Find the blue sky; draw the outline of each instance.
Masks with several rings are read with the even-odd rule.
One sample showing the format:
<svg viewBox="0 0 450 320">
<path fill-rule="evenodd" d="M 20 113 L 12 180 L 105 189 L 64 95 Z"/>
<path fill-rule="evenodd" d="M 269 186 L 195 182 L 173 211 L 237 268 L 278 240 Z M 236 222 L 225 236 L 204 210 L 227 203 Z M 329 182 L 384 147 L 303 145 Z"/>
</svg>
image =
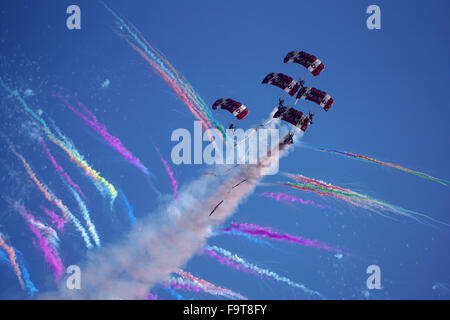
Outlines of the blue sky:
<svg viewBox="0 0 450 320">
<path fill-rule="evenodd" d="M 161 51 L 210 106 L 218 97 L 229 97 L 243 102 L 250 110 L 249 116 L 238 124 L 247 129 L 264 121 L 283 93 L 278 88 L 262 85 L 261 81 L 268 72 L 283 72 L 295 78 L 305 77 L 307 84 L 328 92 L 336 102 L 327 114 L 310 102 L 298 102 L 297 108 L 316 112 L 315 122 L 302 139 L 305 144 L 344 150 L 399 164 L 445 179 L 450 177 L 447 94 L 449 79 L 449 1 L 297 1 L 288 3 L 269 1 L 203 1 L 106 1 L 106 3 L 134 24 L 154 47 Z M 35 90 L 32 105 L 43 109 L 75 142 L 88 159 L 127 194 L 139 219 L 158 206 L 156 198 L 140 174 L 92 136 L 84 125 L 52 99 L 49 88 L 54 84 L 67 88 L 95 112 L 100 121 L 146 164 L 156 177 L 161 192 L 170 193 L 170 185 L 152 144 L 157 145 L 168 160 L 173 145 L 169 136 L 176 127 L 192 130 L 193 117 L 164 81 L 114 31 L 114 21 L 102 6 L 93 1 L 77 1 L 82 13 L 82 30 L 69 31 L 65 27 L 67 1 L 2 1 L 0 13 L 1 75 L 18 88 Z M 435 282 L 450 284 L 449 236 L 448 227 L 430 228 L 409 220 L 395 221 L 306 193 L 290 192 L 296 196 L 328 204 L 338 209 L 339 213 L 306 207 L 295 209 L 257 195 L 264 191 L 287 192 L 283 188 L 261 186 L 239 209 L 232 220 L 257 224 L 329 243 L 354 253 L 358 258 L 338 260 L 331 254 L 315 250 L 274 243 L 280 250 L 261 247 L 238 237 L 224 236 L 212 238 L 209 242 L 226 248 L 258 264 L 303 283 L 333 299 L 364 299 L 366 267 L 373 263 L 381 266 L 383 290 L 370 292 L 369 298 L 449 298 L 449 292 L 431 290 Z M 447 222 L 450 205 L 447 187 L 390 169 L 297 147 L 280 165 L 280 171 L 302 174 L 355 190 Z M 293 289 L 231 270 L 206 257 L 197 256 L 188 263 L 187 269 L 209 281 L 231 288 L 252 298 L 300 299 L 309 297 Z M 18 231 L 17 220 L 2 217 L 1 224 L 29 261 L 32 279 L 46 274 L 38 253 L 20 248 L 30 242 L 14 235 Z M 314 77 L 301 66 L 281 62 L 290 50 L 304 50 L 319 57 L 326 65 L 320 76 Z M 171 165 L 180 186 L 198 177 L 206 168 Z M 367 30 L 365 8 L 376 3 L 381 9 L 381 30 Z M 26 204 L 30 207 L 42 200 L 33 188 L 28 188 Z M 26 153 L 38 169 L 46 159 L 32 152 Z M 217 119 L 225 125 L 232 121 L 230 114 L 217 112 Z M 71 253 L 69 245 L 63 256 L 69 260 L 83 255 Z M 103 91 L 100 84 L 106 79 L 110 79 L 110 87 Z M 1 284 L 0 297 L 8 297 L 7 288 Z M 286 177 L 268 177 L 266 181 L 284 181 Z M 107 239 L 113 239 L 106 226 L 103 230 Z M 295 102 L 285 94 L 286 105 Z M 7 287 L 16 285 L 12 277 Z M 3 185 L 2 193 L 12 191 Z"/>
</svg>

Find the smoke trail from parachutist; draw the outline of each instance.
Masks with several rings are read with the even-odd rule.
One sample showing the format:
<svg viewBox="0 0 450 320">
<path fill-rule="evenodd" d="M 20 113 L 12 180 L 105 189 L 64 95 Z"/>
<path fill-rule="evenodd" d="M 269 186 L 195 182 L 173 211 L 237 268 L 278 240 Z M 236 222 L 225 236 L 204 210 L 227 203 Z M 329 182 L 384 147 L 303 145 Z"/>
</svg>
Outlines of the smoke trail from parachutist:
<svg viewBox="0 0 450 320">
<path fill-rule="evenodd" d="M 51 223 L 56 226 L 57 230 L 62 231 L 66 222 L 63 218 L 59 217 L 55 212 L 41 205 L 40 207 L 43 212 L 51 219 Z"/>
<path fill-rule="evenodd" d="M 330 153 L 357 160 L 369 163 L 381 165 L 397 169 L 404 172 L 417 176 L 421 178 L 436 182 L 444 185 L 449 187 L 450 181 L 448 180 L 434 177 L 428 174 L 406 168 L 399 165 L 381 161 L 376 159 L 361 155 L 344 151 L 320 147 L 309 147 L 304 145 L 304 146 L 313 150 L 318 151 Z"/>
<path fill-rule="evenodd" d="M 22 97 L 18 94 L 17 90 L 13 90 L 7 86 L 0 77 L 0 84 L 11 96 L 15 97 L 22 107 L 24 111 L 36 120 L 40 125 L 42 129 L 51 141 L 62 149 L 67 153 L 71 161 L 75 163 L 79 168 L 83 169 L 87 176 L 93 179 L 92 180 L 96 182 L 95 185 L 101 192 L 107 192 L 110 197 L 112 205 L 117 195 L 117 192 L 113 185 L 105 179 L 87 163 L 79 153 L 71 146 L 66 143 L 67 139 L 63 141 L 57 138 L 50 129 L 44 120 L 30 108 Z M 59 130 L 57 132 L 62 135 Z M 102 190 L 99 189 L 101 186 Z"/>
<path fill-rule="evenodd" d="M 149 292 L 146 296 L 146 300 L 158 300 L 158 296 L 154 294 L 150 293 Z"/>
<path fill-rule="evenodd" d="M 57 283 L 60 280 L 65 271 L 65 269 L 57 251 L 58 241 L 59 240 L 55 231 L 38 220 L 26 210 L 24 206 L 20 205 L 17 201 L 15 201 L 5 196 L 4 197 L 22 217 L 25 221 L 28 227 L 38 240 L 35 244 L 38 249 L 42 251 L 44 258 L 53 272 Z"/>
<path fill-rule="evenodd" d="M 95 227 L 90 217 L 90 213 L 89 213 L 88 209 L 83 201 L 76 191 L 75 189 L 74 189 L 68 184 L 64 181 L 64 182 L 69 190 L 71 192 L 77 203 L 83 218 L 86 224 L 88 232 L 90 233 L 92 238 L 94 242 L 97 247 L 101 247 L 101 242 Z"/>
<path fill-rule="evenodd" d="M 170 168 L 167 162 L 163 157 L 159 149 L 155 147 L 155 148 L 159 155 L 161 161 L 164 167 L 166 172 L 169 177 L 171 183 L 174 196 L 175 199 L 179 200 L 178 193 L 178 185 L 173 173 Z"/>
<path fill-rule="evenodd" d="M 437 220 L 424 214 L 410 210 L 364 195 L 358 193 L 351 190 L 332 185 L 322 181 L 313 179 L 301 175 L 289 174 L 285 174 L 296 181 L 296 183 L 289 182 L 281 183 L 277 183 L 277 184 L 290 187 L 295 189 L 312 192 L 324 196 L 328 196 L 340 199 L 358 207 L 366 209 L 381 215 L 383 211 L 392 213 L 410 218 L 422 223 L 431 225 L 432 222 L 449 226 L 449 224 Z"/>
<path fill-rule="evenodd" d="M 82 237 L 85 242 L 87 248 L 92 248 L 92 244 L 86 231 L 79 221 L 70 211 L 63 203 L 62 200 L 58 199 L 50 190 L 48 187 L 38 180 L 35 174 L 27 162 L 22 155 L 17 152 L 14 146 L 10 141 L 6 139 L 7 142 L 11 151 L 22 163 L 29 176 L 43 194 L 48 201 L 52 203 L 60 209 L 66 221 L 71 221 L 75 226 L 80 233 Z"/>
<path fill-rule="evenodd" d="M 325 206 L 320 204 L 318 204 L 311 200 L 306 200 L 289 195 L 284 193 L 264 192 L 258 195 L 270 198 L 276 199 L 277 201 L 284 200 L 291 202 L 295 202 L 299 203 L 303 205 L 308 205 L 313 206 L 319 208 L 330 208 L 329 206 Z"/>
<path fill-rule="evenodd" d="M 43 149 L 48 158 L 56 170 L 66 181 L 69 185 L 73 187 L 84 200 L 87 200 L 87 198 L 80 188 L 71 178 L 64 170 L 56 161 L 56 160 L 51 153 L 50 150 L 44 140 L 40 136 L 40 142 Z"/>
<path fill-rule="evenodd" d="M 218 254 L 213 250 L 210 250 L 207 249 L 203 250 L 203 254 L 205 254 L 215 259 L 221 264 L 223 264 L 232 268 L 239 271 L 243 271 L 249 273 L 257 275 L 258 274 L 257 272 L 246 267 L 240 264 L 235 263 L 226 257 Z"/>
<path fill-rule="evenodd" d="M 206 104 L 194 90 L 190 84 L 182 77 L 180 77 L 178 73 L 170 63 L 150 45 L 136 28 L 127 22 L 105 4 L 103 3 L 105 7 L 114 17 L 121 33 L 119 33 L 128 43 L 134 49 L 151 65 L 172 88 L 175 92 L 183 101 L 194 115 L 201 122 L 205 129 L 212 128 L 210 122 L 222 133 L 223 137 L 227 137 L 223 126 L 218 123 L 210 113 Z"/>
<path fill-rule="evenodd" d="M 191 281 L 195 285 L 200 288 L 204 291 L 210 294 L 224 296 L 228 298 L 235 299 L 247 300 L 247 298 L 238 293 L 232 291 L 232 290 L 220 287 L 218 287 L 211 283 L 205 280 L 200 279 L 185 271 L 180 269 L 174 272 L 183 278 L 183 279 Z"/>
<path fill-rule="evenodd" d="M 17 270 L 21 271 L 21 278 L 18 279 L 24 278 L 23 280 L 25 287 L 27 292 L 30 297 L 33 297 L 34 294 L 38 292 L 38 290 L 33 283 L 30 278 L 30 274 L 25 266 L 24 260 L 20 251 L 12 247 L 10 247 L 13 251 L 15 255 L 14 263 L 12 263 L 9 257 L 9 251 L 6 251 L 2 245 L 1 246 L 2 240 L 0 233 L 0 262 L 3 261 L 6 263 L 10 264 L 17 276 Z M 16 269 L 15 264 L 19 267 Z M 20 279 L 19 282 L 20 283 Z"/>
<path fill-rule="evenodd" d="M 131 205 L 123 192 L 120 192 L 120 195 L 126 208 L 128 217 L 130 220 L 132 225 L 134 225 L 136 222 L 136 218 L 134 215 L 134 211 L 132 206 Z"/>
<path fill-rule="evenodd" d="M 139 159 L 134 156 L 122 143 L 120 139 L 110 134 L 107 130 L 105 125 L 98 122 L 97 118 L 93 115 L 91 111 L 86 108 L 80 101 L 77 101 L 78 106 L 83 109 L 83 110 L 87 115 L 83 114 L 83 112 L 77 109 L 69 103 L 69 101 L 58 93 L 53 94 L 60 99 L 66 106 L 70 110 L 76 115 L 84 121 L 86 125 L 87 125 L 100 135 L 106 143 L 107 143 L 119 153 L 124 159 L 147 175 L 150 175 L 150 172 L 147 167 L 144 166 Z"/>
<path fill-rule="evenodd" d="M 254 243 L 255 243 L 268 246 L 272 248 L 273 248 L 273 245 L 270 243 L 266 241 L 259 239 L 254 236 L 234 229 L 228 228 L 218 228 L 217 230 L 224 234 L 228 234 L 233 235 L 245 237 L 245 238 Z"/>
<path fill-rule="evenodd" d="M 9 261 L 18 279 L 20 285 L 25 291 L 25 284 L 22 278 L 22 272 L 18 263 L 17 264 L 16 254 L 14 249 L 12 246 L 8 246 L 3 238 L 1 232 L 0 235 L 0 248 L 2 248 L 8 255 Z"/>
<path fill-rule="evenodd" d="M 328 251 L 336 253 L 340 253 L 349 256 L 351 255 L 340 250 L 329 246 L 316 240 L 307 239 L 299 236 L 295 236 L 288 234 L 281 234 L 276 232 L 269 228 L 247 223 L 235 223 L 231 222 L 229 226 L 221 229 L 224 231 L 230 231 L 234 229 L 247 234 L 255 236 L 259 236 L 271 239 L 291 242 L 305 246 Z"/>
<path fill-rule="evenodd" d="M 288 146 L 285 136 L 271 151 L 270 155 L 260 160 L 258 164 L 245 166 L 240 170 L 236 170 L 222 181 L 212 176 L 203 176 L 185 187 L 179 195 L 180 200 L 172 202 L 163 207 L 157 212 L 141 219 L 136 223 L 124 242 L 103 248 L 94 253 L 82 269 L 83 279 L 83 285 L 81 290 L 69 290 L 60 284 L 58 293 L 46 293 L 47 297 L 87 299 L 108 299 L 120 297 L 126 299 L 140 299 L 155 285 L 170 279 L 170 275 L 183 265 L 195 254 L 204 247 L 207 238 L 215 228 L 223 224 L 223 221 L 233 214 L 240 203 L 251 194 L 259 181 L 271 168 Z M 228 199 L 216 210 L 213 216 L 208 217 L 208 213 L 220 201 L 224 199 L 226 194 Z M 232 188 L 244 179 L 248 181 Z"/>
<path fill-rule="evenodd" d="M 272 271 L 265 269 L 259 267 L 246 261 L 238 256 L 222 248 L 215 246 L 206 246 L 206 250 L 215 251 L 213 252 L 219 253 L 228 259 L 237 263 L 249 270 L 251 270 L 261 275 L 266 275 L 264 276 L 270 277 L 280 282 L 286 283 L 290 286 L 301 289 L 306 293 L 313 296 L 317 296 L 322 299 L 325 299 L 323 295 L 316 291 L 309 289 L 305 285 L 294 282 L 286 277 L 278 275 L 278 274 Z"/>
</svg>

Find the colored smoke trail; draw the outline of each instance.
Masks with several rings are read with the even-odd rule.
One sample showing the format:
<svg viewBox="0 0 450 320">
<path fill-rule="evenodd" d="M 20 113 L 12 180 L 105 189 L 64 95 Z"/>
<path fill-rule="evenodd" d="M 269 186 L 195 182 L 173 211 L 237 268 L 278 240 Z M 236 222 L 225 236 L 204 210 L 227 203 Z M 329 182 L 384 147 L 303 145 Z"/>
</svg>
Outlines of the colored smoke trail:
<svg viewBox="0 0 450 320">
<path fill-rule="evenodd" d="M 32 296 L 39 291 L 31 280 L 29 272 L 25 265 L 25 262 L 22 253 L 18 250 L 16 248 L 16 256 L 20 267 L 22 272 L 22 276 L 28 293 L 30 297 L 34 297 Z"/>
<path fill-rule="evenodd" d="M 257 275 L 258 273 L 255 271 L 248 268 L 247 268 L 241 264 L 234 263 L 234 262 L 229 259 L 228 258 L 228 257 L 218 255 L 214 250 L 205 249 L 204 251 L 203 249 L 203 253 L 215 259 L 220 263 L 228 266 L 236 270 L 245 272 Z"/>
<path fill-rule="evenodd" d="M 154 294 L 150 293 L 149 292 L 146 296 L 146 300 L 158 300 L 158 296 Z"/>
<path fill-rule="evenodd" d="M 87 200 L 87 198 L 80 188 L 71 178 L 57 162 L 56 160 L 51 153 L 50 150 L 44 140 L 45 139 L 39 138 L 40 142 L 43 149 L 48 158 L 56 170 L 66 181 L 69 185 L 73 187 L 84 200 Z"/>
<path fill-rule="evenodd" d="M 340 250 L 329 246 L 316 240 L 307 239 L 299 236 L 295 236 L 288 234 L 281 234 L 274 231 L 269 228 L 247 223 L 235 223 L 231 222 L 229 227 L 221 229 L 225 231 L 237 230 L 244 233 L 255 236 L 259 236 L 268 238 L 276 240 L 280 240 L 295 243 L 309 247 L 320 249 L 336 253 L 340 253 L 347 256 L 351 255 Z"/>
<path fill-rule="evenodd" d="M 178 300 L 186 300 L 183 296 L 179 294 L 173 289 L 168 285 L 165 286 L 165 287 L 169 292 L 172 296 L 173 296 Z"/>
<path fill-rule="evenodd" d="M 139 159 L 132 154 L 122 143 L 120 139 L 110 134 L 107 130 L 105 125 L 98 122 L 97 118 L 92 114 L 92 112 L 79 101 L 77 101 L 78 106 L 83 109 L 85 114 L 71 105 L 68 100 L 63 97 L 58 93 L 53 94 L 60 99 L 66 106 L 70 110 L 76 115 L 84 121 L 86 125 L 87 125 L 103 138 L 103 140 L 107 143 L 113 148 L 126 160 L 145 174 L 150 176 L 150 172 L 147 167 L 144 166 Z"/>
<path fill-rule="evenodd" d="M 170 282 L 167 284 L 172 288 L 178 290 L 182 290 L 194 292 L 198 292 L 203 291 L 202 288 L 199 287 L 195 285 L 195 284 L 188 281 L 183 281 L 183 279 L 177 278 L 172 278 Z"/>
<path fill-rule="evenodd" d="M 7 86 L 0 77 L 0 85 L 12 96 L 16 98 L 21 105 L 25 112 L 35 119 L 40 125 L 42 129 L 46 134 L 49 139 L 67 153 L 71 161 L 75 163 L 79 168 L 83 169 L 87 176 L 93 179 L 93 181 L 97 182 L 96 187 L 98 188 L 100 184 L 109 195 L 111 200 L 111 204 L 113 203 L 117 195 L 117 192 L 113 185 L 101 176 L 100 177 L 100 173 L 90 167 L 89 165 L 78 152 L 74 152 L 77 151 L 56 137 L 52 132 L 44 120 L 29 107 L 23 98 L 19 95 L 17 90 L 13 90 Z"/>
<path fill-rule="evenodd" d="M 75 190 L 68 184 L 64 181 L 65 184 L 69 190 L 71 192 L 77 203 L 83 218 L 87 226 L 87 229 L 91 236 L 94 241 L 94 242 L 97 247 L 101 247 L 101 242 L 95 227 L 90 217 L 90 214 L 85 204 L 81 198 Z"/>
<path fill-rule="evenodd" d="M 159 155 L 161 161 L 165 169 L 165 170 L 169 177 L 171 183 L 174 196 L 175 199 L 179 200 L 178 191 L 178 185 L 173 173 L 170 168 L 167 162 L 163 157 L 159 149 L 155 147 L 155 148 Z"/>
<path fill-rule="evenodd" d="M 50 268 L 54 272 L 56 283 L 60 280 L 65 271 L 65 269 L 57 251 L 58 241 L 59 240 L 56 233 L 52 228 L 47 226 L 37 219 L 26 210 L 24 206 L 20 205 L 17 201 L 5 197 L 6 199 L 23 218 L 25 221 L 28 227 L 38 240 L 38 242 L 34 245 L 44 253 L 44 257 Z"/>
<path fill-rule="evenodd" d="M 179 97 L 187 106 L 197 119 L 201 122 L 205 129 L 212 128 L 210 122 L 213 123 L 214 127 L 221 132 L 224 139 L 226 136 L 223 126 L 218 123 L 210 113 L 206 104 L 194 90 L 190 84 L 181 77 L 172 65 L 147 42 L 140 32 L 111 9 L 107 5 L 103 3 L 105 7 L 114 17 L 121 33 L 119 35 L 123 37 L 128 43 L 133 48 L 151 65 L 172 88 Z"/>
<path fill-rule="evenodd" d="M 12 153 L 17 156 L 22 163 L 29 176 L 43 194 L 48 201 L 52 203 L 60 209 L 66 221 L 71 221 L 75 226 L 80 233 L 82 237 L 85 242 L 87 248 L 91 248 L 92 244 L 86 231 L 79 221 L 62 202 L 62 201 L 55 196 L 50 190 L 49 188 L 39 181 L 30 166 L 27 162 L 22 155 L 17 152 L 14 146 L 10 141 L 6 139 L 7 142 Z"/>
<path fill-rule="evenodd" d="M 222 225 L 237 209 L 240 203 L 246 199 L 254 190 L 262 177 L 267 174 L 289 146 L 285 137 L 281 138 L 277 146 L 272 149 L 269 156 L 260 160 L 259 164 L 250 164 L 235 170 L 220 181 L 216 177 L 203 175 L 186 186 L 179 194 L 180 201 L 174 200 L 162 206 L 156 211 L 143 217 L 135 224 L 125 240 L 95 251 L 90 258 L 82 268 L 83 280 L 83 287 L 79 290 L 69 290 L 63 285 L 58 286 L 58 292 L 47 292 L 41 296 L 48 298 L 101 299 L 121 298 L 126 299 L 141 299 L 153 286 L 169 280 L 172 273 L 186 264 L 189 259 L 205 247 L 207 239 L 217 227 Z M 214 206 L 226 196 L 226 199 L 211 217 L 208 216 Z M 232 188 L 246 178 L 246 182 L 234 188 Z"/>
<path fill-rule="evenodd" d="M 132 225 L 134 225 L 136 222 L 136 218 L 134 215 L 134 211 L 132 206 L 131 205 L 123 192 L 120 192 L 121 198 L 122 199 L 127 211 L 127 214 L 130 220 Z"/>
<path fill-rule="evenodd" d="M 59 237 L 54 229 L 46 225 L 37 219 L 25 209 L 25 207 L 18 202 L 4 195 L 3 197 L 18 214 L 22 216 L 28 226 L 31 226 L 38 230 L 42 234 L 43 234 L 48 241 L 55 247 L 59 247 Z"/>
<path fill-rule="evenodd" d="M 217 230 L 225 234 L 235 235 L 244 237 L 250 241 L 254 243 L 265 245 L 273 248 L 273 245 L 270 243 L 266 241 L 259 239 L 252 235 L 233 229 L 223 228 L 218 228 Z"/>
<path fill-rule="evenodd" d="M 305 285 L 294 282 L 286 277 L 278 275 L 278 274 L 272 271 L 265 269 L 259 267 L 246 261 L 238 256 L 222 248 L 215 246 L 206 246 L 207 250 L 214 251 L 221 254 L 226 257 L 230 260 L 242 265 L 246 268 L 254 271 L 261 275 L 266 275 L 264 276 L 270 277 L 280 282 L 286 283 L 290 286 L 301 289 L 306 293 L 313 296 L 317 296 L 322 299 L 326 299 L 323 295 L 316 291 L 309 289 Z"/>
<path fill-rule="evenodd" d="M 3 238 L 2 234 L 0 232 L 0 248 L 1 248 L 7 253 L 9 260 L 10 263 L 18 279 L 20 285 L 25 291 L 26 287 L 22 277 L 22 272 L 19 265 L 17 261 L 16 254 L 14 249 L 12 246 L 8 246 Z"/>
<path fill-rule="evenodd" d="M 38 243 L 35 245 L 44 253 L 44 257 L 50 268 L 53 272 L 55 276 L 55 281 L 58 282 L 60 281 L 65 271 L 65 268 L 56 250 L 56 248 L 51 245 L 48 240 L 42 235 L 38 229 L 31 224 L 27 224 L 29 228 L 36 237 L 38 239 Z"/>
<path fill-rule="evenodd" d="M 287 186 L 295 189 L 312 192 L 324 196 L 329 196 L 343 200 L 355 206 L 369 210 L 378 214 L 383 215 L 381 212 L 386 211 L 413 219 L 421 223 L 431 225 L 432 222 L 449 226 L 447 223 L 440 221 L 421 213 L 403 208 L 365 195 L 360 194 L 351 190 L 332 185 L 325 182 L 300 175 L 290 174 L 288 172 L 287 176 L 297 181 L 294 183 L 290 182 L 280 183 L 276 183 L 279 185 Z"/>
<path fill-rule="evenodd" d="M 393 168 L 419 177 L 425 179 L 439 183 L 449 187 L 450 181 L 445 179 L 437 178 L 422 172 L 412 170 L 399 165 L 381 161 L 376 159 L 361 155 L 344 151 L 320 147 L 307 147 L 309 148 L 318 151 L 330 153 L 361 161 L 369 163 L 381 165 Z"/>
<path fill-rule="evenodd" d="M 201 288 L 206 292 L 213 295 L 218 295 L 227 297 L 232 299 L 236 299 L 247 300 L 247 298 L 238 293 L 232 291 L 232 290 L 220 287 L 218 287 L 211 283 L 205 280 L 200 279 L 185 271 L 179 269 L 174 272 L 183 278 L 183 279 L 192 281 L 192 283 Z"/>
<path fill-rule="evenodd" d="M 40 207 L 43 212 L 48 216 L 50 217 L 51 221 L 52 224 L 56 226 L 57 230 L 62 231 L 66 222 L 63 218 L 61 218 L 53 211 L 41 205 Z"/>
<path fill-rule="evenodd" d="M 25 265 L 25 263 L 22 255 L 20 251 L 14 248 L 12 248 L 14 251 L 16 255 L 16 261 L 22 276 L 24 283 L 27 292 L 30 297 L 34 297 L 32 296 L 39 291 L 31 280 L 30 275 Z M 8 257 L 7 252 L 5 252 L 3 248 L 0 245 L 0 261 L 4 261 L 6 263 L 11 265 L 12 266 L 10 259 Z M 1 238 L 1 233 L 0 236 Z M 14 268 L 13 269 L 15 272 Z"/>
<path fill-rule="evenodd" d="M 297 202 L 303 205 L 310 205 L 319 208 L 329 208 L 329 206 L 325 206 L 320 204 L 318 204 L 311 200 L 306 200 L 289 195 L 284 193 L 264 192 L 258 195 L 266 197 L 276 199 L 277 201 L 284 200 L 292 202 Z"/>
</svg>

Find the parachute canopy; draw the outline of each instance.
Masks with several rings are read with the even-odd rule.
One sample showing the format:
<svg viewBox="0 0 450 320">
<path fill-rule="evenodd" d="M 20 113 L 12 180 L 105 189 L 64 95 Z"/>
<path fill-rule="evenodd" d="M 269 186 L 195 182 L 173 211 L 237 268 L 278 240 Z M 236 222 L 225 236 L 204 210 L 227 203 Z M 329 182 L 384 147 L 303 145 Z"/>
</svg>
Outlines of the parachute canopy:
<svg viewBox="0 0 450 320">
<path fill-rule="evenodd" d="M 324 64 L 319 59 L 314 56 L 303 51 L 292 51 L 288 53 L 284 59 L 284 63 L 291 62 L 292 62 L 300 64 L 309 70 L 314 76 L 318 76 L 322 71 L 324 68 Z"/>
<path fill-rule="evenodd" d="M 247 108 L 241 103 L 232 99 L 228 98 L 222 98 L 213 103 L 213 107 L 212 105 L 213 110 L 219 109 L 223 109 L 228 111 L 232 113 L 238 120 L 241 120 L 245 118 L 249 112 Z"/>
<path fill-rule="evenodd" d="M 279 118 L 290 123 L 305 132 L 307 128 L 310 123 L 310 121 L 308 117 L 301 112 L 293 108 L 285 107 L 280 107 L 274 115 L 273 118 Z"/>
<path fill-rule="evenodd" d="M 291 96 L 294 96 L 300 87 L 299 83 L 292 78 L 284 74 L 280 73 L 269 73 L 264 79 L 262 82 L 264 84 L 271 84 L 276 86 L 280 88 L 286 92 Z"/>
<path fill-rule="evenodd" d="M 326 111 L 328 111 L 331 107 L 334 102 L 334 99 L 329 95 L 327 93 L 315 88 L 311 87 L 302 87 L 299 91 L 296 97 L 296 99 L 303 99 L 315 102 L 316 103 Z"/>
</svg>

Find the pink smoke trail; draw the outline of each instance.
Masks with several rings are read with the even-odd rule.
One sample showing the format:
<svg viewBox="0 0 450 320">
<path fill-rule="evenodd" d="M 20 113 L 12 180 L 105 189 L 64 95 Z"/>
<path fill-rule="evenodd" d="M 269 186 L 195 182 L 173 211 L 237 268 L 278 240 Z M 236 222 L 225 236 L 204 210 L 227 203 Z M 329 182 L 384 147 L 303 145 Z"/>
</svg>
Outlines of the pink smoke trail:
<svg viewBox="0 0 450 320">
<path fill-rule="evenodd" d="M 277 201 L 284 200 L 292 202 L 297 202 L 303 205 L 309 205 L 314 206 L 318 208 L 329 208 L 329 206 L 324 206 L 320 204 L 318 204 L 311 200 L 306 200 L 289 195 L 284 193 L 264 192 L 258 196 L 262 196 L 270 198 L 276 199 Z"/>
<path fill-rule="evenodd" d="M 155 148 L 158 153 L 160 157 L 161 162 L 162 162 L 166 172 L 168 174 L 172 187 L 175 199 L 179 200 L 178 191 L 178 185 L 173 173 L 170 168 L 167 162 L 163 157 L 160 151 L 156 146 Z"/>
<path fill-rule="evenodd" d="M 249 273 L 254 274 L 259 276 L 258 273 L 246 268 L 243 266 L 239 264 L 237 264 L 228 259 L 227 257 L 218 255 L 215 251 L 207 249 L 203 249 L 203 253 L 212 257 L 222 264 L 224 264 L 237 270 L 242 271 Z"/>
<path fill-rule="evenodd" d="M 138 158 L 134 157 L 132 153 L 123 145 L 119 138 L 112 135 L 108 132 L 104 124 L 99 123 L 95 116 L 79 101 L 77 101 L 78 106 L 81 107 L 88 116 L 84 114 L 79 110 L 74 107 L 63 97 L 58 93 L 53 94 L 60 99 L 66 106 L 70 110 L 76 115 L 84 121 L 86 125 L 90 127 L 102 137 L 104 141 L 108 143 L 112 147 L 117 150 L 122 157 L 145 174 L 150 175 L 149 169 L 145 167 Z"/>
<path fill-rule="evenodd" d="M 146 296 L 146 300 L 158 300 L 158 299 L 157 295 L 151 294 L 153 293 L 148 293 Z"/>
<path fill-rule="evenodd" d="M 42 251 L 45 259 L 53 273 L 54 273 L 56 282 L 60 280 L 65 271 L 65 268 L 59 256 L 55 247 L 55 241 L 53 240 L 49 241 L 48 237 L 56 237 L 56 232 L 52 228 L 48 227 L 32 215 L 26 211 L 25 207 L 21 205 L 16 201 L 12 203 L 12 204 L 17 211 L 24 219 L 28 227 L 36 237 L 39 242 L 35 243 L 36 247 Z"/>
<path fill-rule="evenodd" d="M 44 140 L 45 139 L 40 138 L 41 145 L 43 148 L 48 158 L 56 170 L 56 171 L 62 175 L 69 185 L 71 185 L 85 201 L 87 199 L 86 195 L 82 192 L 80 188 L 70 177 L 59 164 L 58 164 L 53 156 Z"/>
<path fill-rule="evenodd" d="M 189 280 L 191 281 L 198 286 L 202 288 L 203 288 L 204 291 L 214 295 L 219 295 L 226 296 L 230 298 L 235 298 L 244 300 L 248 299 L 242 295 L 231 290 L 226 288 L 218 287 L 211 283 L 203 279 L 198 278 L 191 274 L 187 272 L 180 269 L 179 269 L 175 271 L 175 273 L 182 277 L 185 280 Z"/>
<path fill-rule="evenodd" d="M 45 207 L 41 205 L 40 207 L 43 212 L 48 216 L 49 216 L 53 225 L 56 225 L 56 228 L 60 231 L 62 231 L 66 222 L 66 221 L 58 216 L 54 211 L 50 210 Z"/>
<path fill-rule="evenodd" d="M 332 252 L 339 253 L 344 254 L 342 255 L 350 256 L 350 254 L 338 249 L 329 246 L 316 240 L 307 239 L 299 236 L 295 236 L 288 234 L 280 234 L 268 228 L 256 225 L 244 223 L 239 223 L 241 224 L 231 222 L 229 227 L 221 229 L 227 231 L 231 231 L 231 228 L 247 234 L 252 235 L 270 238 L 271 239 L 286 241 L 314 248 L 321 249 Z"/>
<path fill-rule="evenodd" d="M 180 283 L 173 281 L 171 281 L 168 285 L 174 289 L 179 290 L 191 291 L 196 292 L 204 291 L 199 287 L 191 284 Z"/>
</svg>

